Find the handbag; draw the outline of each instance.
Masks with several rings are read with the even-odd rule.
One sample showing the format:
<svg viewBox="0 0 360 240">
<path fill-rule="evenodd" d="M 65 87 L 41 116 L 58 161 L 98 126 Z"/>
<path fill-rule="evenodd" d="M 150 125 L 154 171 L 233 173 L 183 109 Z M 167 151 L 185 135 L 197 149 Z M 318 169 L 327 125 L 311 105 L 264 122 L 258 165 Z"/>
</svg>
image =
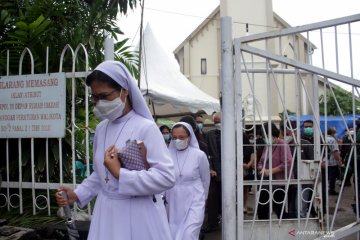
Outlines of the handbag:
<svg viewBox="0 0 360 240">
<path fill-rule="evenodd" d="M 125 147 L 119 151 L 118 156 L 119 159 L 121 164 L 121 167 L 131 170 L 148 170 L 150 166 L 149 165 L 146 159 L 146 148 L 143 142 L 142 141 L 132 140 L 128 139 L 126 143 Z"/>
</svg>

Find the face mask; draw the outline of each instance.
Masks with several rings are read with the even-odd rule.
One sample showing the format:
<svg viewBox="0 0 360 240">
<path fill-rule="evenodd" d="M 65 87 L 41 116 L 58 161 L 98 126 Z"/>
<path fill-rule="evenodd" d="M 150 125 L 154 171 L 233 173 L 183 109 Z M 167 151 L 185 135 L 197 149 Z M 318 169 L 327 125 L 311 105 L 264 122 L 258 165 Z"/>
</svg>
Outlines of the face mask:
<svg viewBox="0 0 360 240">
<path fill-rule="evenodd" d="M 304 128 L 304 135 L 311 136 L 313 135 L 314 131 L 312 127 L 306 127 L 308 128 Z"/>
<path fill-rule="evenodd" d="M 102 120 L 107 119 L 110 121 L 113 121 L 121 116 L 125 107 L 125 102 L 122 102 L 120 98 L 115 99 L 111 101 L 105 100 L 99 100 L 96 104 L 93 111 L 96 117 Z M 121 98 L 121 94 L 120 92 L 120 96 Z"/>
<path fill-rule="evenodd" d="M 284 139 L 285 142 L 288 143 L 292 142 L 293 141 L 293 137 L 291 136 L 285 136 Z"/>
<path fill-rule="evenodd" d="M 175 143 L 176 149 L 180 151 L 186 149 L 188 146 L 188 138 L 187 138 L 183 140 L 178 139 L 174 140 Z"/>
<path fill-rule="evenodd" d="M 221 123 L 216 123 L 215 126 L 216 129 L 221 130 Z"/>
<path fill-rule="evenodd" d="M 249 139 L 249 141 L 251 144 L 255 143 L 255 140 L 253 139 Z"/>
<path fill-rule="evenodd" d="M 165 141 L 169 141 L 170 139 L 170 134 L 163 134 L 163 137 Z"/>
<path fill-rule="evenodd" d="M 347 139 L 349 139 L 350 141 L 351 137 L 355 136 L 354 135 L 354 131 L 352 130 L 350 131 L 348 131 L 347 134 Z"/>
<path fill-rule="evenodd" d="M 271 136 L 269 140 L 266 138 L 264 138 L 264 142 L 267 144 L 271 144 L 270 143 L 274 144 L 274 140 Z"/>
<path fill-rule="evenodd" d="M 203 124 L 201 123 L 197 123 L 197 126 L 199 130 L 202 130 L 203 128 Z"/>
</svg>

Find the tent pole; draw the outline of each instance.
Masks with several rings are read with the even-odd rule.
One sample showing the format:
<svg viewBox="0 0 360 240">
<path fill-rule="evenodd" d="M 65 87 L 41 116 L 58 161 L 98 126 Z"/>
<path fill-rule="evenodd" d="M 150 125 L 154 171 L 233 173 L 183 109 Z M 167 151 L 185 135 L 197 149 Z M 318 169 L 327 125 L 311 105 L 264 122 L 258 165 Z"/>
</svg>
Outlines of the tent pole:
<svg viewBox="0 0 360 240">
<path fill-rule="evenodd" d="M 138 80 L 138 86 L 140 90 L 141 73 L 142 58 L 143 38 L 143 20 L 144 8 L 145 0 L 142 0 L 142 4 L 140 0 L 141 8 L 141 15 L 140 32 L 140 38 L 139 55 L 139 76 L 140 76 Z"/>
<path fill-rule="evenodd" d="M 157 120 L 157 116 L 155 112 L 155 108 L 154 103 L 155 102 L 151 101 L 152 108 L 153 110 L 153 115 L 155 123 Z"/>
</svg>

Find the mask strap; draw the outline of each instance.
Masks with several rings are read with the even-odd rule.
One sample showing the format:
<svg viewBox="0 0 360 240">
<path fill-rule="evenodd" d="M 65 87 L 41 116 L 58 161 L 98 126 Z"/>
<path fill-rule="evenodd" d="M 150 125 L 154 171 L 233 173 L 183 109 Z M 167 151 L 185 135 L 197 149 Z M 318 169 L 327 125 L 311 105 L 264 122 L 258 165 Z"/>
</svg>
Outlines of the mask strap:
<svg viewBox="0 0 360 240">
<path fill-rule="evenodd" d="M 120 93 L 120 99 L 122 103 L 121 97 L 123 88 L 121 88 Z M 123 101 L 124 105 L 126 105 L 127 98 L 126 96 L 124 103 Z"/>
<path fill-rule="evenodd" d="M 187 141 L 187 145 L 190 146 L 191 140 L 191 136 L 192 135 L 188 136 Z"/>
</svg>

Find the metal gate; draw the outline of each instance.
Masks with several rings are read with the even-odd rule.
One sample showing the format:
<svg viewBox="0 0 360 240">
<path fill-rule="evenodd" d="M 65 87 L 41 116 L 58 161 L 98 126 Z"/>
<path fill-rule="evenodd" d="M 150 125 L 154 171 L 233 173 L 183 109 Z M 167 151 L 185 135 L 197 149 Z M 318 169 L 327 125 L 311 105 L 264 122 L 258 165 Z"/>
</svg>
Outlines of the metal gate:
<svg viewBox="0 0 360 240">
<path fill-rule="evenodd" d="M 64 166 L 64 154 L 63 156 L 65 138 L 51 139 L 45 139 L 45 153 L 44 151 L 45 164 L 44 169 L 45 181 L 39 181 L 35 170 L 37 166 L 35 163 L 34 150 L 37 139 L 33 138 L 29 139 L 5 139 L 6 150 L 5 151 L 6 159 L 2 159 L 5 163 L 4 169 L 7 176 L 2 180 L 0 198 L 1 203 L 0 207 L 5 208 L 9 211 L 18 211 L 21 215 L 24 210 L 24 196 L 24 189 L 31 190 L 31 200 L 32 208 L 33 215 L 47 210 L 48 215 L 51 216 L 51 207 L 56 207 L 56 205 L 51 206 L 50 200 L 55 198 L 49 191 L 56 190 L 61 185 L 68 186 L 74 188 L 79 181 L 79 177 L 85 177 L 89 175 L 91 167 L 90 152 L 90 142 L 88 88 L 84 83 L 84 79 L 88 74 L 89 70 L 88 57 L 87 51 L 84 45 L 79 44 L 74 51 L 70 45 L 65 46 L 61 54 L 59 61 L 59 72 L 64 72 L 63 65 L 71 66 L 72 71 L 65 72 L 67 87 L 71 89 L 71 96 L 67 96 L 71 105 L 70 109 L 70 120 L 66 126 L 66 130 L 71 150 L 66 160 L 71 163 L 72 174 L 72 180 L 64 181 L 64 170 L 70 168 Z M 85 108 L 80 111 L 85 111 L 85 119 L 77 120 L 79 109 L 76 109 L 77 94 L 76 90 L 79 86 L 84 88 L 85 98 L 81 100 L 84 101 Z M 78 174 L 76 170 L 78 167 L 77 162 L 78 158 L 76 146 L 76 140 L 80 135 L 84 136 L 81 144 L 85 151 L 85 159 L 82 159 L 83 168 L 82 173 Z M 23 61 L 25 57 L 29 57 L 31 64 L 31 74 L 34 74 L 35 62 L 30 49 L 26 48 L 22 53 L 19 60 L 19 75 L 23 75 L 22 70 Z M 31 181 L 23 181 L 24 177 L 23 156 L 25 152 L 30 155 L 31 161 L 30 165 L 31 171 Z M 51 153 L 53 158 L 57 160 L 58 165 L 50 169 L 55 169 L 58 182 L 49 178 L 54 173 L 50 172 L 49 167 L 52 163 L 48 162 Z M 10 176 L 10 162 L 18 161 L 16 169 L 18 173 L 18 179 L 12 179 Z M 83 64 L 80 71 L 76 68 L 80 53 Z M 9 63 L 10 55 L 8 50 L 7 55 L 7 76 L 9 76 Z M 81 210 L 75 207 L 76 211 L 91 212 L 90 206 Z M 17 151 L 10 153 L 11 145 L 16 145 Z M 44 73 L 48 74 L 48 63 L 46 66 L 46 70 Z M 30 145 L 24 143 L 30 141 Z M 47 56 L 46 63 L 49 62 Z M 46 57 L 49 51 L 48 47 Z"/>
<path fill-rule="evenodd" d="M 221 71 L 222 89 L 222 156 L 223 232 L 223 239 L 309 239 L 322 238 L 339 239 L 360 232 L 358 201 L 353 201 L 355 212 L 347 216 L 352 223 L 343 222 L 339 210 L 343 202 L 345 193 L 351 194 L 351 198 L 358 199 L 358 182 L 357 161 L 354 161 L 353 187 L 345 187 L 345 180 L 340 183 L 338 197 L 328 196 L 328 160 L 333 152 L 329 151 L 332 145 L 328 131 L 332 127 L 328 113 L 329 98 L 334 102 L 338 115 L 346 130 L 350 132 L 350 125 L 355 128 L 357 121 L 356 111 L 359 107 L 358 102 L 360 82 L 359 63 L 359 35 L 352 29 L 359 29 L 360 14 L 352 16 L 291 28 L 232 39 L 231 18 L 225 17 L 221 19 L 222 39 L 222 67 Z M 271 124 L 279 125 L 283 121 L 282 133 L 289 131 L 294 140 L 291 161 L 285 163 L 282 179 L 275 178 L 276 165 L 274 151 L 277 144 L 271 141 L 272 131 Z M 244 152 L 243 133 L 254 136 L 261 135 L 266 143 L 260 144 L 256 141 L 248 145 L 258 155 L 263 155 L 263 167 L 268 165 L 269 173 L 258 171 L 258 161 L 254 166 L 254 180 L 244 180 L 243 164 Z M 313 122 L 313 146 L 314 159 L 302 159 L 301 153 L 306 143 L 302 144 L 303 126 L 303 115 L 310 115 Z M 351 91 L 347 93 L 352 100 L 351 116 L 345 116 L 335 94 L 336 83 L 344 84 Z M 257 192 L 253 197 L 253 213 L 244 215 L 244 186 L 251 186 Z M 357 159 L 356 131 L 348 135 L 350 151 L 347 157 Z M 265 203 L 269 205 L 268 219 L 259 220 L 259 210 Z M 287 215 L 290 205 L 296 203 L 294 216 Z M 351 164 L 348 160 L 343 168 L 345 177 L 349 171 Z M 314 51 L 320 52 L 318 64 L 313 61 Z M 301 210 L 304 205 L 309 206 L 305 216 L 301 216 Z M 296 198 L 289 201 L 289 192 L 294 189 Z M 269 196 L 265 201 L 260 199 L 264 191 Z M 281 209 L 276 216 L 272 210 L 275 206 Z M 316 46 L 311 42 L 319 38 L 320 45 Z M 276 196 L 280 191 L 284 197 L 279 200 Z M 306 199 L 305 194 L 310 191 L 311 199 Z M 311 217 L 311 208 L 315 209 L 315 215 Z M 263 146 L 263 151 L 259 153 L 258 146 Z M 320 114 L 319 105 L 325 113 Z M 322 101 L 320 105 L 319 98 L 322 94 Z M 351 125 L 346 119 L 351 119 Z"/>
</svg>

